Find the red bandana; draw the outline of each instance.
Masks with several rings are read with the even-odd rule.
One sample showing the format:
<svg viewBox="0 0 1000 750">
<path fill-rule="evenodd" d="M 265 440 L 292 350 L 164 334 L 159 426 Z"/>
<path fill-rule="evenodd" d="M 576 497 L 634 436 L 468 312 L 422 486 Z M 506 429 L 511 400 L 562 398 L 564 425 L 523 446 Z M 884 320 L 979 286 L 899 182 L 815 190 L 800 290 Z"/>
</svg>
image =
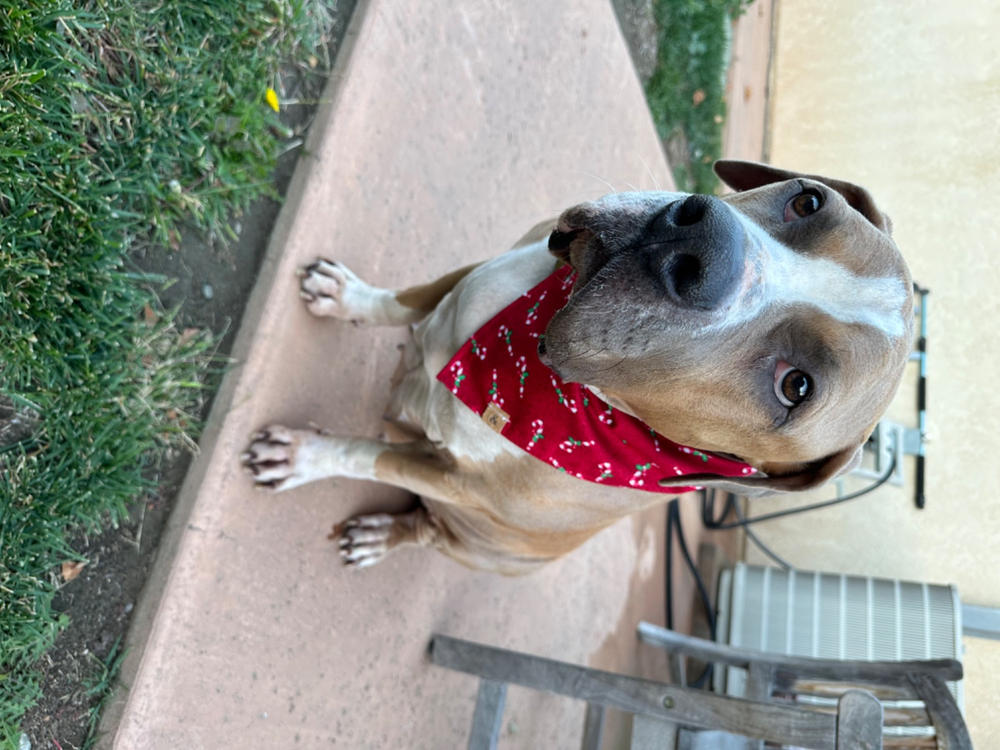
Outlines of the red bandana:
<svg viewBox="0 0 1000 750">
<path fill-rule="evenodd" d="M 537 343 L 552 317 L 567 303 L 576 276 L 571 266 L 563 266 L 505 308 L 465 343 L 436 377 L 501 435 L 538 459 L 579 478 L 608 485 L 675 494 L 696 488 L 677 486 L 660 486 L 660 480 L 707 473 L 730 477 L 753 474 L 754 469 L 745 463 L 703 452 L 671 442 L 637 418 L 608 405 L 584 385 L 564 382 L 538 359 Z"/>
</svg>

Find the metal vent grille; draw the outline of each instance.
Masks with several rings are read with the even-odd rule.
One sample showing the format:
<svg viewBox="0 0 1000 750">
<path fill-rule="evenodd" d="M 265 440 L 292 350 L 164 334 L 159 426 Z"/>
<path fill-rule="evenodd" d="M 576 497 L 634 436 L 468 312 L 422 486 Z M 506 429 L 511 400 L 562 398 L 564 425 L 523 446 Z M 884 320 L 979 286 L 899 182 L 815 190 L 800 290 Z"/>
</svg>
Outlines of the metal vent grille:
<svg viewBox="0 0 1000 750">
<path fill-rule="evenodd" d="M 956 587 L 894 580 L 780 569 L 739 563 L 731 570 L 724 571 L 720 581 L 718 641 L 732 645 L 790 655 L 853 660 L 900 660 L 946 658 L 961 659 L 961 607 Z M 746 671 L 738 669 L 717 670 L 714 689 L 733 695 L 745 695 Z M 960 708 L 965 711 L 962 683 L 948 683 Z"/>
</svg>

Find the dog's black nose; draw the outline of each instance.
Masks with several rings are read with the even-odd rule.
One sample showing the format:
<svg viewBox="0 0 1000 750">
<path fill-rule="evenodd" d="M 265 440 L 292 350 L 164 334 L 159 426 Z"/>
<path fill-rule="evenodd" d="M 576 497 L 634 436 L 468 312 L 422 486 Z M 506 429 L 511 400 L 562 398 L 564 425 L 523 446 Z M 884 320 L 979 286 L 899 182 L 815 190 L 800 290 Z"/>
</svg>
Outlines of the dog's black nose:
<svg viewBox="0 0 1000 750">
<path fill-rule="evenodd" d="M 661 279 L 668 295 L 679 305 L 706 310 L 716 309 L 732 292 L 741 278 L 744 261 L 744 231 L 733 211 L 721 200 L 712 196 L 691 195 L 669 205 L 651 221 L 640 241 L 649 251 L 649 269 Z"/>
</svg>

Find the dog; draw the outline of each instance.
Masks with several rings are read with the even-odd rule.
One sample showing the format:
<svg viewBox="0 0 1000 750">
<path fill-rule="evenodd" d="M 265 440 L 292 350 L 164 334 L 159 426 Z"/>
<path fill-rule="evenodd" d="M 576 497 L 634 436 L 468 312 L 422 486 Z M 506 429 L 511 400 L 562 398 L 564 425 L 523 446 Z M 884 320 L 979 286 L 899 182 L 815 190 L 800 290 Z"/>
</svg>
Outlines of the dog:
<svg viewBox="0 0 1000 750">
<path fill-rule="evenodd" d="M 891 235 L 891 224 L 865 189 L 850 183 L 741 161 L 718 161 L 715 172 L 734 191 L 722 197 L 662 192 L 617 193 L 567 209 L 557 220 L 538 225 L 507 254 L 457 270 L 430 284 L 395 292 L 370 286 L 341 264 L 321 259 L 301 270 L 301 296 L 310 313 L 370 325 L 412 326 L 412 339 L 404 352 L 386 417 L 410 437 L 400 442 L 338 436 L 319 430 L 270 425 L 254 435 L 241 460 L 258 487 L 278 491 L 332 476 L 379 481 L 410 490 L 421 500 L 409 513 L 359 515 L 333 527 L 343 561 L 354 568 L 370 566 L 403 543 L 433 547 L 470 567 L 508 574 L 524 574 L 572 550 L 613 521 L 693 487 L 720 487 L 748 496 L 810 489 L 857 465 L 864 443 L 899 386 L 914 334 L 911 276 Z"/>
</svg>

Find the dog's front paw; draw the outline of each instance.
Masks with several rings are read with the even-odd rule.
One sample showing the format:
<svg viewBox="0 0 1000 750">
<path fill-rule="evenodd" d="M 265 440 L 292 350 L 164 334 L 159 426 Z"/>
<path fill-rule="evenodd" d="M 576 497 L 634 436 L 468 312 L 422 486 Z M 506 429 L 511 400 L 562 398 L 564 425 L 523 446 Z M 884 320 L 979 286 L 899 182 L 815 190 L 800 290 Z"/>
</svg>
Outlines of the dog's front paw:
<svg viewBox="0 0 1000 750">
<path fill-rule="evenodd" d="M 255 485 L 259 488 L 281 491 L 312 480 L 309 453 L 309 443 L 320 435 L 316 430 L 296 430 L 277 425 L 272 425 L 262 429 L 253 436 L 247 448 L 241 455 L 241 461 L 246 470 L 252 474 Z"/>
<path fill-rule="evenodd" d="M 300 295 L 310 313 L 320 317 L 332 317 L 357 323 L 373 324 L 378 322 L 384 303 L 383 296 L 392 293 L 371 286 L 363 281 L 343 264 L 319 258 L 310 265 L 300 268 L 298 272 L 300 279 Z"/>
<path fill-rule="evenodd" d="M 329 538 L 337 540 L 341 557 L 345 566 L 359 568 L 367 567 L 379 563 L 392 547 L 393 528 L 395 520 L 391 514 L 376 514 L 356 516 L 336 526 Z"/>
</svg>

